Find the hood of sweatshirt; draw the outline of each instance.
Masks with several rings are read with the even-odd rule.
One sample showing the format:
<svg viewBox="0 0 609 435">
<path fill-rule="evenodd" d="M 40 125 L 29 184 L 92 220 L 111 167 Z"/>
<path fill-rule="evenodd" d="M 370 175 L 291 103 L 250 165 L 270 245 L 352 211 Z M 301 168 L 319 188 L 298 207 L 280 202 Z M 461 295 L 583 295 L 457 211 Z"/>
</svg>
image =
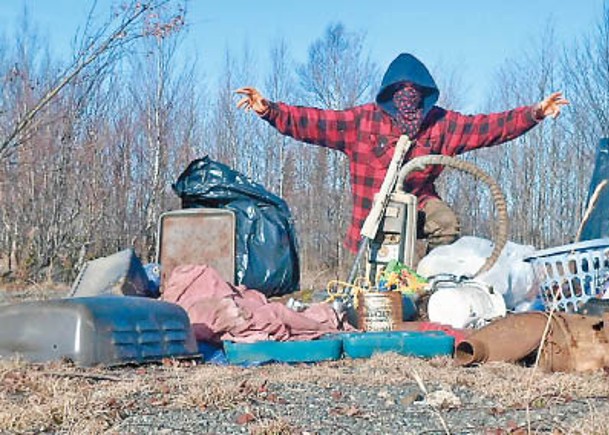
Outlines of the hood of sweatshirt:
<svg viewBox="0 0 609 435">
<path fill-rule="evenodd" d="M 380 89 L 376 97 L 376 103 L 386 112 L 393 117 L 395 117 L 397 110 L 392 98 L 394 93 L 403 83 L 408 82 L 412 83 L 421 89 L 423 102 L 423 119 L 439 98 L 439 91 L 433 78 L 425 65 L 414 56 L 407 53 L 402 53 L 390 63 L 383 77 Z"/>
</svg>

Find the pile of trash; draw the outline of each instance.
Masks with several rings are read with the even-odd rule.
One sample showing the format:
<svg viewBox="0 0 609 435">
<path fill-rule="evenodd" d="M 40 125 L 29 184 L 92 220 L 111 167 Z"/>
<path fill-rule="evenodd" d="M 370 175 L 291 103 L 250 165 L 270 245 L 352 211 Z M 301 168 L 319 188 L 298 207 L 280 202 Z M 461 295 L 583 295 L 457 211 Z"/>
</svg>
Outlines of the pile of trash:
<svg viewBox="0 0 609 435">
<path fill-rule="evenodd" d="M 30 361 L 69 360 L 80 366 L 144 363 L 169 358 L 187 358 L 217 364 L 309 363 L 347 358 L 367 358 L 382 351 L 427 358 L 446 355 L 462 366 L 498 361 L 536 363 L 546 371 L 581 371 L 609 368 L 609 238 L 598 238 L 541 251 L 508 241 L 490 270 L 476 275 L 496 247 L 487 239 L 464 236 L 453 244 L 436 248 L 421 260 L 415 270 L 393 259 L 382 266 L 372 284 L 364 279 L 351 282 L 329 281 L 324 300 L 308 303 L 292 298 L 286 303 L 272 298 L 298 291 L 300 279 L 296 239 L 291 216 L 285 202 L 224 165 L 205 158 L 192 162 L 173 187 L 182 199 L 185 209 L 162 214 L 159 224 L 157 261 L 143 265 L 132 248 L 87 262 L 76 279 L 68 298 L 0 306 L 0 357 L 20 356 Z"/>
<path fill-rule="evenodd" d="M 548 371 L 582 371 L 609 367 L 609 300 L 602 290 L 609 274 L 609 262 L 599 263 L 595 258 L 609 258 L 609 240 L 582 243 L 564 248 L 566 261 L 589 262 L 587 271 L 599 276 L 597 294 L 575 289 L 569 296 L 583 301 L 573 313 L 550 306 L 541 289 L 548 285 L 534 269 L 541 265 L 547 271 L 558 256 L 510 243 L 496 264 L 489 272 L 475 279 L 468 278 L 468 273 L 480 264 L 491 247 L 486 240 L 466 237 L 449 246 L 437 249 L 421 261 L 416 271 L 394 261 L 378 274 L 379 299 L 368 298 L 365 293 L 336 292 L 336 286 L 329 286 L 326 301 L 307 303 L 293 299 L 285 303 L 269 299 L 260 291 L 228 282 L 211 265 L 178 265 L 166 281 L 161 280 L 161 265 L 156 263 L 142 264 L 132 249 L 88 262 L 75 282 L 69 297 L 57 300 L 26 302 L 1 307 L 0 357 L 19 355 L 33 361 L 68 359 L 81 366 L 143 363 L 168 358 L 195 358 L 209 363 L 255 365 L 273 362 L 293 363 L 326 361 L 342 358 L 366 358 L 378 352 L 393 352 L 420 357 L 453 356 L 456 365 L 472 365 L 492 361 L 526 362 L 539 353 L 538 366 Z M 581 267 L 572 271 L 560 289 L 566 298 L 568 285 L 590 283 Z M 428 303 L 428 319 L 419 318 L 417 304 Z"/>
</svg>

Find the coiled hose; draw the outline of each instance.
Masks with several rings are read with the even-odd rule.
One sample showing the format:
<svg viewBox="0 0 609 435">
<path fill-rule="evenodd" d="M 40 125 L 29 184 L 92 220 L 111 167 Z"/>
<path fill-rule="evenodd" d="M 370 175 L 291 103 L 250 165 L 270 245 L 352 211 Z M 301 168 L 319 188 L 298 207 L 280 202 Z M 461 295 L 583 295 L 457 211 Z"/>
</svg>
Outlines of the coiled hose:
<svg viewBox="0 0 609 435">
<path fill-rule="evenodd" d="M 401 169 L 399 173 L 395 189 L 399 192 L 405 193 L 403 189 L 405 179 L 412 172 L 416 172 L 422 170 L 429 165 L 438 165 L 447 166 L 467 172 L 488 185 L 491 193 L 492 199 L 494 203 L 497 216 L 493 250 L 482 266 L 473 276 L 475 277 L 491 269 L 498 259 L 507 242 L 509 226 L 506 200 L 500 187 L 494 179 L 477 166 L 472 163 L 454 157 L 442 155 L 429 155 L 414 158 L 406 163 Z"/>
</svg>

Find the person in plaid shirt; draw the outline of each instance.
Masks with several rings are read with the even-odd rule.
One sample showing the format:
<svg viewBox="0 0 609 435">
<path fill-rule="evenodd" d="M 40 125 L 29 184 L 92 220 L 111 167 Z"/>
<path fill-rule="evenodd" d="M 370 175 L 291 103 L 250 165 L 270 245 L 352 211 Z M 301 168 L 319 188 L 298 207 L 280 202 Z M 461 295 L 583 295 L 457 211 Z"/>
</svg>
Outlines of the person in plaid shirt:
<svg viewBox="0 0 609 435">
<path fill-rule="evenodd" d="M 424 155 L 437 154 L 453 156 L 472 150 L 504 143 L 522 135 L 548 116 L 558 117 L 562 106 L 569 103 L 560 92 L 555 92 L 539 103 L 498 113 L 474 115 L 465 115 L 435 106 L 439 96 L 439 91 L 433 78 L 424 64 L 411 54 L 403 53 L 392 61 L 384 75 L 376 101 L 343 110 L 330 110 L 290 105 L 265 99 L 254 87 L 244 87 L 234 91 L 244 97 L 236 105 L 240 108 L 253 111 L 283 134 L 300 141 L 343 151 L 349 158 L 353 205 L 352 218 L 345 242 L 346 247 L 353 252 L 357 251 L 361 227 L 371 208 L 374 196 L 380 189 L 399 137 L 405 133 L 413 142 L 405 160 Z M 460 224 L 455 213 L 438 195 L 434 183 L 444 168 L 433 164 L 422 171 L 413 173 L 405 180 L 404 190 L 417 196 L 420 213 L 423 219 L 423 237 L 427 239 L 428 251 L 438 246 L 452 243 L 460 236 Z"/>
</svg>

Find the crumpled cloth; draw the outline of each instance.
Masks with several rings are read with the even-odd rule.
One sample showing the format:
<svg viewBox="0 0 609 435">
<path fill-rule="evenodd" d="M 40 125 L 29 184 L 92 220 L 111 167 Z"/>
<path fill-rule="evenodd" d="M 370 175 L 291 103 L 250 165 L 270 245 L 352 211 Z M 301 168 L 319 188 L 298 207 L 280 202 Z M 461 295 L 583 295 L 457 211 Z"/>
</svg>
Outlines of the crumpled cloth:
<svg viewBox="0 0 609 435">
<path fill-rule="evenodd" d="M 213 267 L 206 265 L 182 265 L 174 268 L 164 288 L 161 299 L 165 301 L 175 303 L 184 308 L 187 312 L 197 340 L 218 343 L 224 340 L 248 343 L 264 340 L 283 341 L 316 339 L 328 333 L 333 333 L 355 329 L 327 303 L 316 303 L 301 312 L 297 312 L 278 302 L 269 302 L 264 294 L 254 289 L 249 289 L 244 286 L 234 286 L 226 282 Z"/>
</svg>

